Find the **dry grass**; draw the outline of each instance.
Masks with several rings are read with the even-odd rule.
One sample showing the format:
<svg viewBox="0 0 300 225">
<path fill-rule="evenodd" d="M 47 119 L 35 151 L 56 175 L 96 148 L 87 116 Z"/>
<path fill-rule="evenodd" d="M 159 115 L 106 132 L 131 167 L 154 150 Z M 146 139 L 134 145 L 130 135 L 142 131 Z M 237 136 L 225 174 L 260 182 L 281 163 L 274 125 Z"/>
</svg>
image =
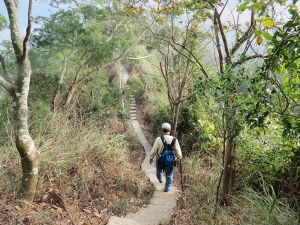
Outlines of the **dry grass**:
<svg viewBox="0 0 300 225">
<path fill-rule="evenodd" d="M 65 120 L 62 115 L 57 115 L 45 121 L 45 128 L 35 135 L 35 141 L 41 153 L 40 164 L 40 176 L 36 198 L 34 204 L 25 204 L 17 201 L 17 193 L 21 175 L 18 155 L 12 144 L 0 147 L 0 160 L 1 170 L 0 179 L 1 185 L 0 200 L 0 224 L 105 224 L 111 215 L 124 215 L 129 212 L 135 211 L 149 201 L 153 191 L 153 187 L 138 168 L 143 157 L 143 153 L 137 142 L 129 131 L 125 133 L 121 122 L 114 118 L 107 121 L 85 121 L 83 125 L 76 123 L 72 120 Z"/>
<path fill-rule="evenodd" d="M 218 209 L 215 215 L 215 194 L 218 181 L 219 165 L 217 161 L 212 157 L 208 157 L 201 159 L 196 156 L 195 157 L 185 158 L 184 163 L 184 182 L 185 192 L 180 195 L 176 212 L 170 224 L 182 225 L 187 224 L 208 225 L 217 224 L 219 225 L 224 224 L 236 225 L 241 224 L 240 217 L 244 216 L 245 211 L 242 205 L 236 205 L 234 204 L 226 209 Z M 179 174 L 176 172 L 176 181 L 178 186 L 180 186 Z"/>
<path fill-rule="evenodd" d="M 299 224 L 296 214 L 288 206 L 281 203 L 273 196 L 268 193 L 261 195 L 252 190 L 245 190 L 240 193 L 235 193 L 231 205 L 225 208 L 220 207 L 219 206 L 215 212 L 215 203 L 216 189 L 218 181 L 220 166 L 214 157 L 209 157 L 201 158 L 197 156 L 189 157 L 184 159 L 184 176 L 185 192 L 181 194 L 178 200 L 178 205 L 175 213 L 169 225 L 186 225 L 186 224 L 201 225 L 260 225 L 264 224 L 269 225 L 294 225 Z M 176 182 L 178 187 L 180 187 L 180 177 L 178 171 L 176 170 Z M 277 205 L 273 205 L 275 201 Z M 274 207 L 274 210 L 269 210 Z"/>
</svg>

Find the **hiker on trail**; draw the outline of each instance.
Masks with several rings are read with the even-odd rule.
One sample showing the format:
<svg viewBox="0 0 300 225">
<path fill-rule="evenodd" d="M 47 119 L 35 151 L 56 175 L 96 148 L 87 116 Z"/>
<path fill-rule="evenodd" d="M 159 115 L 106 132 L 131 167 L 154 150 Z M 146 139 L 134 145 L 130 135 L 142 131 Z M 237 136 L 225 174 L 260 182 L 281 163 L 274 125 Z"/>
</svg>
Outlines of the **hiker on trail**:
<svg viewBox="0 0 300 225">
<path fill-rule="evenodd" d="M 162 126 L 163 135 L 161 137 L 157 137 L 151 151 L 150 156 L 150 164 L 154 163 L 153 162 L 153 159 L 156 155 L 156 175 L 160 183 L 162 183 L 162 172 L 165 171 L 166 179 L 165 187 L 164 191 L 167 192 L 169 191 L 172 185 L 173 179 L 173 167 L 174 167 L 176 163 L 175 159 L 182 159 L 182 153 L 178 140 L 174 137 L 170 135 L 171 129 L 171 125 L 168 123 L 163 123 Z"/>
</svg>

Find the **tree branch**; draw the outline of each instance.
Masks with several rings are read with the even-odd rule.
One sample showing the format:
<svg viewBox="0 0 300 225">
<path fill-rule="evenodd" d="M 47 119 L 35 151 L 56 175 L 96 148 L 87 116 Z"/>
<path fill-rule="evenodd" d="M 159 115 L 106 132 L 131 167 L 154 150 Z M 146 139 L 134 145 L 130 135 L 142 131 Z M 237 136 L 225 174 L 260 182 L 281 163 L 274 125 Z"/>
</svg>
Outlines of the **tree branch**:
<svg viewBox="0 0 300 225">
<path fill-rule="evenodd" d="M 219 12 L 219 16 L 221 16 L 227 5 L 229 1 L 230 0 L 226 0 L 226 1 L 220 13 Z"/>
<path fill-rule="evenodd" d="M 14 0 L 4 0 L 4 2 L 6 6 L 9 18 L 10 24 L 11 39 L 12 43 L 17 59 L 22 59 L 23 55 L 22 46 L 22 41 L 20 36 L 19 33 L 18 19 L 17 12 L 17 2 Z"/>
<path fill-rule="evenodd" d="M 32 18 L 32 0 L 29 0 L 28 13 L 28 20 L 27 24 L 26 33 L 25 37 L 23 41 L 23 58 L 25 58 L 27 53 L 27 44 L 30 37 L 31 32 Z"/>
<path fill-rule="evenodd" d="M 196 62 L 200 68 L 200 69 L 207 79 L 208 77 L 209 79 L 209 76 L 203 65 L 202 65 L 198 59 L 191 50 L 186 47 L 186 46 L 179 43 L 175 41 L 174 37 L 172 37 L 172 39 L 175 45 L 181 46 L 180 47 L 188 52 Z M 184 56 L 179 50 L 175 49 L 173 50 L 175 50 L 179 53 L 183 55 Z M 186 56 L 187 58 L 189 57 L 187 56 Z M 192 59 L 191 61 L 193 62 Z"/>
<path fill-rule="evenodd" d="M 239 49 L 242 44 L 250 38 L 253 33 L 255 26 L 256 22 L 255 21 L 254 14 L 255 16 L 255 12 L 253 9 L 251 12 L 251 21 L 250 25 L 247 30 L 237 41 L 233 47 L 230 52 L 230 55 L 232 55 Z"/>
<path fill-rule="evenodd" d="M 13 97 L 15 97 L 15 90 L 16 90 L 15 86 L 5 79 L 4 77 L 0 76 L 0 86 L 1 86 Z"/>
<path fill-rule="evenodd" d="M 234 67 L 243 63 L 246 61 L 257 58 L 263 58 L 267 57 L 261 54 L 255 54 L 257 55 L 247 56 L 241 60 L 237 61 L 232 63 L 232 67 Z"/>
<path fill-rule="evenodd" d="M 195 96 L 196 96 L 197 93 L 195 92 L 193 93 L 189 94 L 191 95 L 181 97 L 181 99 L 177 102 L 180 103 L 190 99 L 191 98 Z"/>
<path fill-rule="evenodd" d="M 13 98 L 15 95 L 15 88 L 16 90 L 15 86 L 5 79 L 4 77 L 8 78 L 8 73 L 5 61 L 5 59 L 1 53 L 0 55 L 0 60 L 4 75 L 4 76 L 5 77 L 2 76 L 0 74 L 0 86 L 2 86 L 5 90 L 9 92 L 9 93 Z"/>
<path fill-rule="evenodd" d="M 221 48 L 219 37 L 219 31 L 216 11 L 215 11 L 213 20 L 215 36 L 216 41 L 216 45 L 219 57 L 219 63 L 220 71 L 222 74 L 223 70 L 223 54 Z"/>
<path fill-rule="evenodd" d="M 169 58 L 169 45 L 168 47 L 167 54 L 166 54 L 160 50 L 158 50 L 163 57 L 164 64 L 163 66 L 161 62 L 159 63 L 160 67 L 159 67 L 167 86 L 167 89 L 168 99 L 171 107 L 173 107 L 173 103 L 175 102 L 175 98 L 172 89 L 172 84 L 170 82 L 168 74 Z"/>
<path fill-rule="evenodd" d="M 151 57 L 153 54 L 152 52 L 151 54 L 144 56 L 133 57 L 129 56 L 125 57 L 127 59 L 137 60 L 144 59 Z"/>
<path fill-rule="evenodd" d="M 191 50 L 190 50 L 185 46 L 179 43 L 177 43 L 172 37 L 172 42 L 163 38 L 156 36 L 154 32 L 151 28 L 147 27 L 146 27 L 152 34 L 154 38 L 155 38 L 164 42 L 165 42 L 171 46 L 173 50 L 174 50 L 181 55 L 185 57 L 193 63 L 198 65 L 200 68 L 200 69 L 207 79 L 209 76 L 207 72 L 204 67 L 197 58 L 192 52 Z M 191 57 L 187 55 L 183 52 L 177 49 L 176 46 L 176 45 L 180 47 L 186 51 L 191 55 Z"/>
<path fill-rule="evenodd" d="M 220 15 L 215 7 L 215 13 L 218 24 L 219 29 L 222 39 L 226 55 L 225 61 L 229 60 L 230 59 L 230 55 L 227 42 L 227 39 L 225 35 L 222 23 L 220 16 L 221 14 Z M 224 5 L 224 7 L 223 10 L 225 7 Z"/>
</svg>

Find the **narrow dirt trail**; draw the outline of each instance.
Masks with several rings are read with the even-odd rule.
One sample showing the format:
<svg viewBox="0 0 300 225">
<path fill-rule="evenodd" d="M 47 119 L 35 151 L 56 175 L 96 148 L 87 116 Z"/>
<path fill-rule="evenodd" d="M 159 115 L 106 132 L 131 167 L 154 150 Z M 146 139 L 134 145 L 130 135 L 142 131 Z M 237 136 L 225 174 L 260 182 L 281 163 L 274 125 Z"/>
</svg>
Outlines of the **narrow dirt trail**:
<svg viewBox="0 0 300 225">
<path fill-rule="evenodd" d="M 114 216 L 109 219 L 108 225 L 152 225 L 167 224 L 170 220 L 174 212 L 176 205 L 177 188 L 173 186 L 170 192 L 164 192 L 164 183 L 159 183 L 156 177 L 156 169 L 154 163 L 150 166 L 150 157 L 149 155 L 152 147 L 147 140 L 145 136 L 137 119 L 137 111 L 136 104 L 134 96 L 130 96 L 130 109 L 131 121 L 133 129 L 137 137 L 145 150 L 146 156 L 141 166 L 142 169 L 153 184 L 155 188 L 155 191 L 149 205 L 140 209 L 140 210 L 135 213 L 130 213 L 123 218 Z"/>
</svg>

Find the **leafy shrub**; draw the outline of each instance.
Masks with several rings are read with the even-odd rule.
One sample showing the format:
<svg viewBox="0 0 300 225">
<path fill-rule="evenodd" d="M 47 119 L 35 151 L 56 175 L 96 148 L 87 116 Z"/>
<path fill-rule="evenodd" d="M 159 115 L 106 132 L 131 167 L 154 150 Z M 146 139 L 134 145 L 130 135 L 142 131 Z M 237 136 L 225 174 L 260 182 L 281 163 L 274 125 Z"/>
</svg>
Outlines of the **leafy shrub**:
<svg viewBox="0 0 300 225">
<path fill-rule="evenodd" d="M 261 188 L 259 181 L 262 176 L 266 184 L 271 184 L 277 192 L 281 190 L 288 177 L 282 176 L 290 168 L 292 156 L 294 156 L 293 143 L 281 136 L 280 133 L 282 132 L 281 128 L 271 124 L 268 129 L 262 130 L 257 129 L 253 131 L 247 129 L 241 136 L 241 142 L 240 142 L 238 155 L 239 161 L 239 167 L 241 168 L 242 174 L 239 180 L 241 185 L 251 185 L 257 188 Z"/>
</svg>

